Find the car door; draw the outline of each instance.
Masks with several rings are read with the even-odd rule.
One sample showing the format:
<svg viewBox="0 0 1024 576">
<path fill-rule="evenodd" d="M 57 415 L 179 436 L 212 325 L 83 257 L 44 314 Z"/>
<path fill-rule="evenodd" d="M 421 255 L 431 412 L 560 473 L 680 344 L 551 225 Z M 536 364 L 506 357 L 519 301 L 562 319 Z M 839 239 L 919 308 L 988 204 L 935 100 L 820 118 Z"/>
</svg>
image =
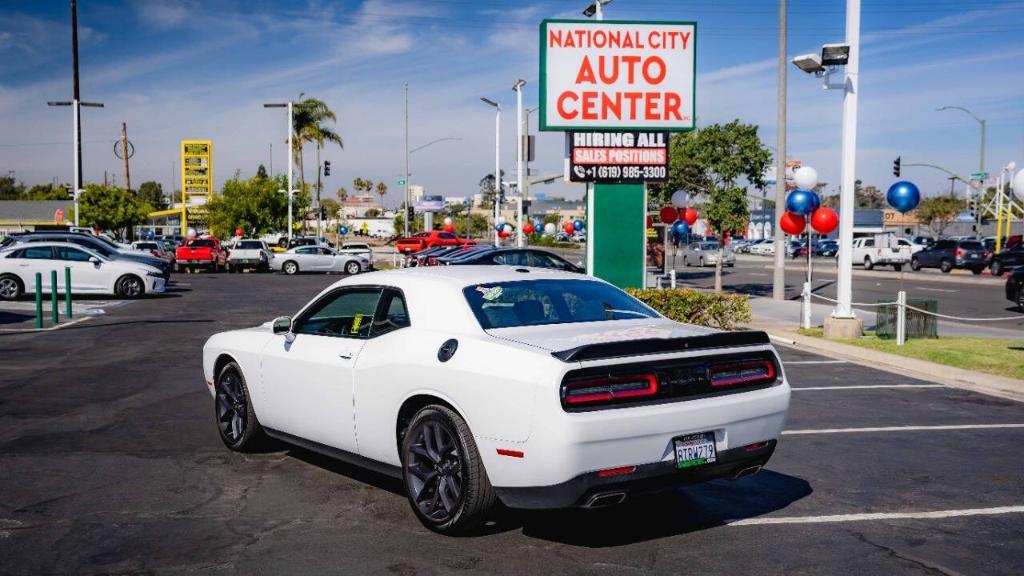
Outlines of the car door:
<svg viewBox="0 0 1024 576">
<path fill-rule="evenodd" d="M 325 270 L 333 272 L 343 272 L 345 265 L 351 257 L 351 255 L 345 254 L 341 254 L 329 248 L 321 248 L 321 255 L 329 260 L 329 263 L 325 265 Z"/>
<path fill-rule="evenodd" d="M 34 246 L 30 245 L 16 251 L 8 258 L 12 265 L 10 271 L 16 274 L 21 279 L 27 293 L 33 292 L 36 286 L 35 279 L 36 272 L 41 274 L 41 285 L 44 290 L 49 288 L 49 272 L 53 269 L 52 262 L 53 255 L 51 246 Z"/>
<path fill-rule="evenodd" d="M 270 407 L 260 418 L 265 426 L 308 440 L 350 452 L 356 452 L 353 404 L 354 366 L 369 334 L 381 291 L 378 287 L 344 287 L 329 292 L 305 309 L 293 322 L 291 343 L 284 334 L 271 338 L 263 349 L 261 385 Z"/>
<path fill-rule="evenodd" d="M 93 255 L 76 247 L 64 246 L 55 247 L 58 264 L 62 267 L 70 267 L 72 293 L 79 291 L 99 292 L 104 291 L 113 285 L 113 281 L 110 263 L 101 261 L 94 263 L 89 260 Z M 63 271 L 58 273 L 58 286 L 63 288 L 65 283 Z"/>
</svg>

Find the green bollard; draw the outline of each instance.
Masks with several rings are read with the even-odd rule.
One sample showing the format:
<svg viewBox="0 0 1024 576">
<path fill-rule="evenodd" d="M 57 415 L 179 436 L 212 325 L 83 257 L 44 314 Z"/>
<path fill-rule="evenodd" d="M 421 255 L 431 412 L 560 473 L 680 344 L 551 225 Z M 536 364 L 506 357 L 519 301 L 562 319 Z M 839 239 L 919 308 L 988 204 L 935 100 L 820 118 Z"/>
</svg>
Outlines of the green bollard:
<svg viewBox="0 0 1024 576">
<path fill-rule="evenodd" d="M 51 300 L 52 320 L 55 325 L 59 323 L 58 292 L 57 285 L 57 270 L 51 270 Z"/>
<path fill-rule="evenodd" d="M 72 318 L 72 305 L 71 282 L 71 271 L 70 267 L 65 267 L 65 293 L 66 315 L 67 320 Z"/>
<path fill-rule="evenodd" d="M 36 328 L 40 329 L 43 327 L 42 312 L 42 286 L 41 288 L 42 276 L 38 271 L 35 275 L 35 297 L 36 313 L 35 324 Z"/>
</svg>

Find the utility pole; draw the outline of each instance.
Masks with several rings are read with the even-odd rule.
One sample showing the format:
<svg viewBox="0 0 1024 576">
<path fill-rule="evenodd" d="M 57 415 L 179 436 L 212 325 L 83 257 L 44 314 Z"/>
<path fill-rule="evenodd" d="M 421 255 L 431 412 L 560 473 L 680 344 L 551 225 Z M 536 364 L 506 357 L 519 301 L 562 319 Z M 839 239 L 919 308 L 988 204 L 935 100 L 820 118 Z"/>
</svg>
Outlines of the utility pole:
<svg viewBox="0 0 1024 576">
<path fill-rule="evenodd" d="M 985 157 L 987 121 L 977 116 L 970 110 L 961 106 L 944 106 L 937 109 L 937 111 L 951 110 L 958 110 L 967 114 L 980 125 L 980 142 L 979 175 L 985 175 Z M 976 233 L 980 235 L 981 227 L 981 221 L 982 201 L 985 190 L 984 187 L 984 177 L 980 176 L 977 179 L 977 194 L 975 200 Z"/>
<path fill-rule="evenodd" d="M 839 241 L 837 287 L 837 304 L 832 314 L 832 320 L 855 320 L 852 305 L 852 252 L 855 194 L 857 125 L 859 84 L 859 68 L 860 10 L 860 0 L 847 0 L 846 11 L 846 41 L 849 46 L 849 55 L 846 67 L 843 114 Z M 837 327 L 834 335 L 844 335 L 844 329 Z"/>
<path fill-rule="evenodd" d="M 316 151 L 316 160 L 318 173 L 317 178 L 316 210 L 317 216 L 317 243 L 319 243 L 322 236 L 322 219 L 320 203 L 321 193 L 321 183 L 322 167 L 320 157 L 320 151 L 321 147 L 318 141 Z"/>
<path fill-rule="evenodd" d="M 776 175 L 774 216 L 772 224 L 774 239 L 775 262 L 773 272 L 773 299 L 778 300 L 785 300 L 785 238 L 779 226 L 780 219 L 785 209 L 786 195 L 786 143 L 787 89 L 787 0 L 780 0 L 779 13 L 778 85 L 777 120 L 778 129 L 776 153 Z"/>
<path fill-rule="evenodd" d="M 125 168 L 125 186 L 126 190 L 131 190 L 131 185 L 129 163 L 128 141 L 127 134 L 126 123 L 122 122 L 122 130 L 121 145 Z"/>
<path fill-rule="evenodd" d="M 485 97 L 480 97 L 481 101 L 495 108 L 496 113 L 495 120 L 495 160 L 494 183 L 494 217 L 495 229 L 494 242 L 495 246 L 500 246 L 500 237 L 498 234 L 497 223 L 500 216 L 501 200 L 501 187 L 502 183 L 501 179 L 500 162 L 500 116 L 501 108 L 500 103 Z"/>
<path fill-rule="evenodd" d="M 522 88 L 527 82 L 525 80 L 519 79 L 512 88 L 516 93 L 517 121 L 517 196 L 516 202 L 517 206 L 516 228 L 517 226 L 516 245 L 520 248 L 524 246 L 525 237 L 522 230 L 523 224 L 523 205 L 524 183 L 527 179 L 524 174 L 524 154 L 523 121 Z"/>
<path fill-rule="evenodd" d="M 404 173 L 405 213 L 403 216 L 404 224 L 404 236 L 408 237 L 410 233 L 410 222 L 411 218 L 410 209 L 412 205 L 410 194 L 410 187 L 409 183 L 410 175 L 410 169 L 409 132 L 408 95 L 408 83 L 404 84 L 404 104 L 405 112 L 404 117 L 405 139 L 405 169 Z"/>
</svg>

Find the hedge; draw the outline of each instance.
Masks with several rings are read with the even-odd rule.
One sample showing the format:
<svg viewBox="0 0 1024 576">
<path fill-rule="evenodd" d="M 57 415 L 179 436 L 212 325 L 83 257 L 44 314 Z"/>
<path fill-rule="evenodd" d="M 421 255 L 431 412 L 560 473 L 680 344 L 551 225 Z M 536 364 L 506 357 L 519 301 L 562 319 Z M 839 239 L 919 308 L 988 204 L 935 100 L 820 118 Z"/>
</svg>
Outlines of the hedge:
<svg viewBox="0 0 1024 576">
<path fill-rule="evenodd" d="M 735 294 L 720 294 L 677 288 L 675 289 L 626 289 L 629 294 L 650 306 L 668 318 L 680 322 L 729 330 L 734 329 L 737 325 L 752 320 L 747 295 Z"/>
</svg>

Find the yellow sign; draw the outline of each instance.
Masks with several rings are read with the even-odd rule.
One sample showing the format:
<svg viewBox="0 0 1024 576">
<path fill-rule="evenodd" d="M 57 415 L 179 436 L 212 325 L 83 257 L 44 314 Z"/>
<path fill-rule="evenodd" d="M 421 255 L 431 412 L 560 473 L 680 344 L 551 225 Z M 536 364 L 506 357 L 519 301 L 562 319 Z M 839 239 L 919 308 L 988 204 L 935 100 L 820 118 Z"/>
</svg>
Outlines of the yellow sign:
<svg viewBox="0 0 1024 576">
<path fill-rule="evenodd" d="M 181 153 L 182 227 L 182 234 L 187 235 L 188 221 L 193 220 L 197 224 L 203 224 L 207 212 L 204 206 L 213 194 L 212 151 L 212 140 L 182 140 L 180 146 Z"/>
</svg>

